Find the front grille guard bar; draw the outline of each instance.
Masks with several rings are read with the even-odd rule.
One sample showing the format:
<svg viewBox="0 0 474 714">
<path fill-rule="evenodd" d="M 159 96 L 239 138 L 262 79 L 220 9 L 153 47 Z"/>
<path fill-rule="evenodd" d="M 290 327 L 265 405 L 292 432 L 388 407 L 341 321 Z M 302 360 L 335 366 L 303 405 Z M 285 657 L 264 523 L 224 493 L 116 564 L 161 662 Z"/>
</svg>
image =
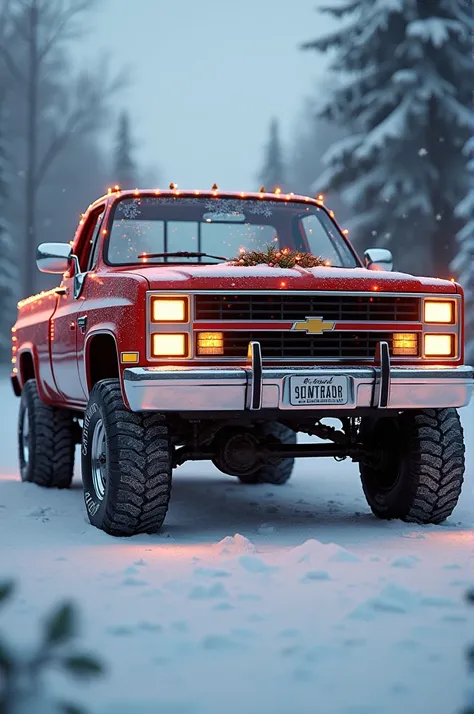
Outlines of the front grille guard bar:
<svg viewBox="0 0 474 714">
<path fill-rule="evenodd" d="M 372 399 L 372 407 L 377 408 L 387 408 L 389 403 L 391 374 L 390 373 L 390 352 L 388 343 L 384 340 L 377 343 L 375 355 L 375 376 Z M 248 364 L 246 368 L 249 376 L 247 388 L 246 403 L 246 408 L 251 411 L 257 411 L 262 408 L 263 394 L 263 375 L 262 352 L 260 342 L 250 342 L 248 348 Z"/>
</svg>

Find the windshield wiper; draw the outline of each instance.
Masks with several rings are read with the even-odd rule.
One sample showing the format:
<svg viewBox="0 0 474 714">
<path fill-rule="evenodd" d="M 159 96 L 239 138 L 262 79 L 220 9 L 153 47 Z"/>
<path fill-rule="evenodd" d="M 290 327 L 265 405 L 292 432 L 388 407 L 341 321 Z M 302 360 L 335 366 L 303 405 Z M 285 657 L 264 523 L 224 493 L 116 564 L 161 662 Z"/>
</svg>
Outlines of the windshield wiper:
<svg viewBox="0 0 474 714">
<path fill-rule="evenodd" d="M 182 258 L 197 258 L 206 257 L 225 261 L 229 260 L 225 257 L 212 255 L 204 252 L 199 252 L 179 251 L 177 252 L 147 253 L 142 253 L 137 256 L 138 259 L 151 258 L 179 257 Z"/>
</svg>

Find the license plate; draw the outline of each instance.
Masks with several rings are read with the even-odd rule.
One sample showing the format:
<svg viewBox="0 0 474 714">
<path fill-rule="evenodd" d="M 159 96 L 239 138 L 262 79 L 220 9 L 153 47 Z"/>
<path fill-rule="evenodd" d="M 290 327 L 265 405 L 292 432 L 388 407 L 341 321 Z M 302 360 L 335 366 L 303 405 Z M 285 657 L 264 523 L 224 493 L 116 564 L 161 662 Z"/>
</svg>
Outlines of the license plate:
<svg viewBox="0 0 474 714">
<path fill-rule="evenodd" d="M 342 405 L 347 404 L 349 397 L 349 378 L 345 376 L 313 377 L 295 376 L 290 378 L 290 403 L 295 406 L 306 405 Z"/>
</svg>

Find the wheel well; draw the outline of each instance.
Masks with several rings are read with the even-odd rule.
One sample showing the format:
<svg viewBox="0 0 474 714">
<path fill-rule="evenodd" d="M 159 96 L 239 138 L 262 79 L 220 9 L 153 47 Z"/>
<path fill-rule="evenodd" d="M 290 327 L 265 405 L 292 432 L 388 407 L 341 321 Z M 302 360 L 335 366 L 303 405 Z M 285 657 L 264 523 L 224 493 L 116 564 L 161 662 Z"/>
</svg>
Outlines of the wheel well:
<svg viewBox="0 0 474 714">
<path fill-rule="evenodd" d="M 33 357 L 30 352 L 25 352 L 20 355 L 19 365 L 22 383 L 24 385 L 27 381 L 31 379 L 35 379 L 35 373 Z"/>
<path fill-rule="evenodd" d="M 88 350 L 87 372 L 88 376 L 88 384 L 90 390 L 100 380 L 119 377 L 119 368 L 117 350 L 114 338 L 109 334 L 100 334 L 91 338 Z"/>
</svg>

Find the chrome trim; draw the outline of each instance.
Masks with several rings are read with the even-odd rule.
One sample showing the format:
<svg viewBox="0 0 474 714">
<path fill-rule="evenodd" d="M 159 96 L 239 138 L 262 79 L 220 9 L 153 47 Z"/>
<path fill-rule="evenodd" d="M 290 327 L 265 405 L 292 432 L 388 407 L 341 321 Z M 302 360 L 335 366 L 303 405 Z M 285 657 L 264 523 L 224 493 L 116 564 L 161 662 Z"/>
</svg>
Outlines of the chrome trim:
<svg viewBox="0 0 474 714">
<path fill-rule="evenodd" d="M 80 262 L 78 256 L 74 254 L 71 254 L 71 259 L 74 263 L 73 291 L 74 299 L 78 299 L 82 292 L 83 287 L 87 272 L 81 272 Z"/>
<path fill-rule="evenodd" d="M 367 269 L 372 271 L 385 270 L 389 272 L 393 270 L 393 256 L 390 250 L 381 248 L 370 248 L 364 251 L 364 264 Z"/>
<path fill-rule="evenodd" d="M 259 342 L 250 342 L 248 348 L 249 352 L 248 356 L 249 360 L 249 377 L 247 387 L 246 404 L 246 408 L 253 411 L 261 410 L 262 404 L 263 385 L 262 380 L 263 371 L 261 347 Z"/>
<path fill-rule="evenodd" d="M 123 390 L 132 411 L 184 412 L 245 412 L 247 408 L 247 398 L 252 369 L 244 366 L 226 367 L 202 367 L 185 365 L 172 367 L 164 366 L 152 367 L 133 367 L 123 370 Z M 350 413 L 359 408 L 371 408 L 376 374 L 374 367 L 296 367 L 262 368 L 261 408 L 285 411 L 325 411 L 328 415 L 335 410 L 346 410 Z M 405 409 L 461 407 L 469 403 L 474 385 L 474 368 L 469 366 L 449 367 L 432 367 L 421 365 L 414 367 L 391 367 L 390 372 L 390 393 L 387 400 L 387 408 L 400 410 Z M 290 376 L 302 376 L 326 378 L 333 376 L 347 376 L 349 380 L 349 399 L 347 405 L 291 406 L 289 380 Z"/>
<path fill-rule="evenodd" d="M 36 254 L 36 262 L 38 269 L 42 272 L 54 274 L 63 274 L 68 270 L 70 261 L 73 257 L 72 249 L 71 245 L 64 243 L 42 243 L 37 247 Z"/>
<path fill-rule="evenodd" d="M 390 365 L 390 354 L 388 342 L 382 341 L 377 344 L 375 356 L 375 374 L 372 404 L 373 408 L 387 408 L 389 400 L 391 382 Z"/>
</svg>

